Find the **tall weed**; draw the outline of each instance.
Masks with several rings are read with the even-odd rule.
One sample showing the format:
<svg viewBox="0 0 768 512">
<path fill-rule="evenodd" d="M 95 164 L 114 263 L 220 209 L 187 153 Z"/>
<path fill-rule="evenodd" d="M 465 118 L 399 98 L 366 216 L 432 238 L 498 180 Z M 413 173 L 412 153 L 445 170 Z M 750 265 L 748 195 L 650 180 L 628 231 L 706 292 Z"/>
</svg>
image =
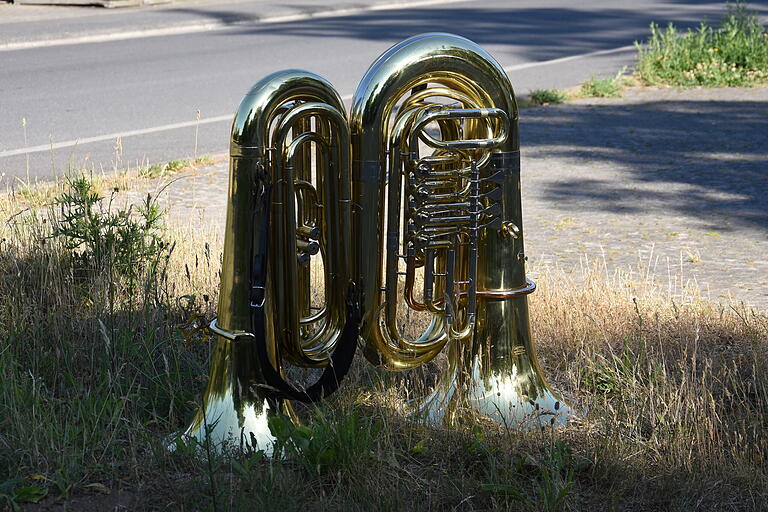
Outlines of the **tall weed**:
<svg viewBox="0 0 768 512">
<path fill-rule="evenodd" d="M 651 37 L 645 44 L 635 43 L 638 51 L 637 72 L 643 81 L 652 85 L 662 84 L 688 87 L 695 86 L 747 86 L 768 83 L 768 35 L 754 12 L 748 10 L 745 3 L 728 4 L 727 14 L 716 28 L 702 22 L 698 29 L 681 33 L 670 23 L 664 31 L 656 23 L 651 24 Z"/>
<path fill-rule="evenodd" d="M 64 247 L 72 251 L 74 263 L 79 269 L 100 272 L 108 267 L 118 275 L 133 280 L 149 265 L 154 264 L 163 251 L 168 249 L 168 245 L 162 238 L 162 211 L 149 194 L 139 207 L 115 208 L 113 202 L 117 189 L 113 191 L 107 203 L 86 176 L 66 179 L 65 190 L 53 201 L 57 209 L 50 217 L 52 228 L 51 237 L 59 240 Z"/>
</svg>

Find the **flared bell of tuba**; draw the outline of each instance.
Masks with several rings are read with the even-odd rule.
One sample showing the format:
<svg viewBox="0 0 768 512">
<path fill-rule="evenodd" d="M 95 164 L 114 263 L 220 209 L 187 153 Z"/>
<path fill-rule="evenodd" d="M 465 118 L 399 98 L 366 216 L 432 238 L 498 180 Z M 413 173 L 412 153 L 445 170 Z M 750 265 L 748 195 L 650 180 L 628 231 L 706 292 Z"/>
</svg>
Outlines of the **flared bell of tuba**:
<svg viewBox="0 0 768 512">
<path fill-rule="evenodd" d="M 475 43 L 458 36 L 438 33 L 416 36 L 391 47 L 368 69 L 355 94 L 350 115 L 352 150 L 353 199 L 360 205 L 353 218 L 354 278 L 359 288 L 362 316 L 360 331 L 368 360 L 390 369 L 408 369 L 432 358 L 449 344 L 449 365 L 431 396 L 415 404 L 418 411 L 431 421 L 452 420 L 467 407 L 511 426 L 564 423 L 570 409 L 549 390 L 536 358 L 530 334 L 527 296 L 536 286 L 526 278 L 521 205 L 518 111 L 512 87 L 502 67 Z M 406 336 L 397 323 L 402 307 L 431 314 L 431 322 L 419 336 Z"/>
<path fill-rule="evenodd" d="M 267 424 L 270 414 L 293 414 L 286 399 L 308 402 L 318 400 L 334 390 L 351 363 L 357 340 L 357 320 L 348 298 L 352 295 L 349 274 L 350 193 L 348 128 L 343 103 L 329 82 L 307 71 L 289 70 L 275 73 L 257 82 L 241 102 L 233 123 L 230 145 L 230 177 L 218 315 L 209 328 L 217 336 L 211 362 L 210 378 L 203 397 L 203 406 L 184 435 L 203 441 L 207 439 L 220 450 L 226 444 L 271 450 L 273 439 Z M 304 388 L 289 383 L 284 374 L 284 360 L 304 367 L 325 368 L 315 383 Z M 325 283 L 320 304 L 313 297 L 312 282 Z M 312 265 L 319 258 L 323 264 Z"/>
</svg>

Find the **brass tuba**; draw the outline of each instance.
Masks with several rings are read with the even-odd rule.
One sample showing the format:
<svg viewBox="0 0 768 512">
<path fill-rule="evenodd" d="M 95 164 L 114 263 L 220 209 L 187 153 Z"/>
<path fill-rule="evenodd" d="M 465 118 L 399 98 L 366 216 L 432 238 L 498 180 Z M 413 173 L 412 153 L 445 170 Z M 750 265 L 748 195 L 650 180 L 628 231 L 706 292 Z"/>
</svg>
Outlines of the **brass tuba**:
<svg viewBox="0 0 768 512">
<path fill-rule="evenodd" d="M 242 101 L 233 122 L 230 144 L 230 178 L 218 316 L 208 327 L 217 335 L 203 406 L 184 435 L 202 442 L 207 436 L 217 447 L 225 443 L 271 449 L 272 441 L 267 422 L 269 414 L 293 414 L 285 398 L 305 402 L 316 401 L 335 390 L 352 361 L 357 341 L 357 317 L 350 277 L 350 150 L 348 125 L 341 99 L 327 80 L 306 71 L 287 70 L 271 74 L 255 84 Z M 286 360 L 296 365 L 325 369 L 315 384 L 300 390 L 284 379 L 283 364 Z M 310 289 L 313 257 L 322 257 L 325 305 L 313 310 Z"/>
<path fill-rule="evenodd" d="M 421 409 L 434 421 L 466 404 L 511 425 L 531 420 L 563 421 L 568 414 L 562 403 L 550 393 L 540 371 L 530 339 L 526 296 L 536 288 L 525 276 L 521 210 L 518 111 L 512 88 L 504 70 L 489 54 L 465 38 L 447 34 L 428 34 L 411 38 L 387 50 L 368 70 L 355 93 L 350 118 L 352 147 L 353 197 L 361 206 L 354 223 L 357 262 L 354 273 L 361 290 L 361 332 L 368 360 L 394 369 L 409 368 L 430 359 L 450 342 L 450 369 Z M 394 324 L 397 313 L 396 275 L 403 263 L 405 267 L 404 299 L 409 308 L 429 311 L 435 316 L 429 328 L 417 339 L 404 339 Z M 413 294 L 415 269 L 422 268 L 424 283 L 421 302 Z M 367 262 L 380 251 L 385 251 L 386 271 Z M 401 200 L 405 202 L 402 235 L 398 238 Z M 418 141 L 434 150 L 421 157 Z M 386 237 L 386 247 L 379 240 L 364 233 L 380 233 Z M 440 129 L 437 137 L 425 129 L 432 125 Z M 383 197 L 389 202 L 384 220 Z"/>
<path fill-rule="evenodd" d="M 526 276 L 521 207 L 518 111 L 512 87 L 502 67 L 475 43 L 451 34 L 424 34 L 394 45 L 371 65 L 355 92 L 348 124 L 338 95 L 324 79 L 304 71 L 274 73 L 256 84 L 240 105 L 232 130 L 230 191 L 218 318 L 210 325 L 218 339 L 204 405 L 186 435 L 266 447 L 272 443 L 267 424 L 269 414 L 292 414 L 290 400 L 316 401 L 333 392 L 348 369 L 359 340 L 370 363 L 394 370 L 414 369 L 448 348 L 448 367 L 429 396 L 414 402 L 414 412 L 432 422 L 453 421 L 464 411 L 475 411 L 509 425 L 562 424 L 571 410 L 547 388 L 531 342 L 526 296 L 536 287 Z M 305 388 L 289 383 L 285 365 L 322 368 L 318 381 Z M 412 314 L 426 320 L 422 332 L 409 336 L 401 317 Z M 321 267 L 323 304 L 314 304 L 310 285 Z"/>
</svg>

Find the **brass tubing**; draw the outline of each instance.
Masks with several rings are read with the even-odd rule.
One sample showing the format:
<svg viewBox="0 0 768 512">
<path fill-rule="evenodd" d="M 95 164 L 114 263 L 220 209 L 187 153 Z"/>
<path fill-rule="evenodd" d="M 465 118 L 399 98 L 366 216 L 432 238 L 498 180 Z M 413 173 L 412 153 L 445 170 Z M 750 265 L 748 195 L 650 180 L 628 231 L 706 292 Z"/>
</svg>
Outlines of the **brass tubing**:
<svg viewBox="0 0 768 512">
<path fill-rule="evenodd" d="M 297 310 L 300 317 L 304 317 L 309 314 L 311 306 L 311 264 L 298 265 L 296 272 L 296 287 L 294 299 L 297 304 Z M 294 158 L 294 180 L 312 183 L 312 152 L 311 144 L 302 144 L 298 149 L 299 156 Z M 296 225 L 305 225 L 313 222 L 315 211 L 314 202 L 309 202 L 307 196 L 308 187 L 296 187 L 294 182 L 296 210 Z M 308 118 L 303 118 L 296 123 L 291 131 L 291 136 L 294 141 L 300 135 L 311 131 L 312 120 Z M 299 322 L 299 335 L 303 337 L 308 329 L 302 329 Z M 298 255 L 304 252 L 298 247 Z M 312 260 L 307 259 L 307 264 Z"/>
<path fill-rule="evenodd" d="M 330 274 L 330 261 L 336 269 L 346 267 L 344 251 L 339 242 L 344 236 L 344 227 L 339 224 L 344 221 L 335 202 L 329 201 L 323 211 L 323 218 L 326 258 L 324 267 L 326 271 L 326 299 L 328 314 L 322 330 L 309 338 L 302 340 L 298 329 L 300 316 L 288 296 L 284 302 L 278 302 L 283 308 L 278 317 L 284 321 L 282 335 L 286 358 L 295 364 L 305 366 L 317 366 L 327 364 L 328 355 L 341 333 L 345 317 L 345 290 L 338 287 Z M 326 141 L 316 132 L 302 133 L 286 146 L 286 140 L 294 124 L 312 116 L 321 116 L 333 123 L 336 134 L 344 133 L 345 120 L 338 111 L 323 103 L 309 102 L 293 108 L 283 116 L 275 134 L 276 147 L 285 147 L 282 158 L 275 161 L 276 172 L 284 178 L 280 182 L 283 192 L 281 197 L 285 204 L 281 215 L 274 215 L 288 225 L 284 229 L 295 225 L 293 182 L 293 161 L 305 144 L 314 143 L 324 163 L 323 167 L 330 169 L 329 159 L 331 150 Z M 289 284 L 295 281 L 296 263 L 295 259 L 277 254 L 275 258 L 276 274 L 284 276 L 285 289 L 292 290 Z M 330 198 L 335 191 L 340 191 L 342 187 L 338 175 L 329 172 L 324 181 L 323 197 Z M 285 236 L 282 241 L 285 256 L 296 252 L 296 237 Z M 338 146 L 345 147 L 343 140 Z M 287 163 L 283 169 L 283 161 Z"/>
<path fill-rule="evenodd" d="M 484 79 L 494 74 L 486 72 L 495 65 L 489 57 L 480 56 L 482 52 L 474 44 L 455 36 L 427 35 L 411 39 L 392 48 L 374 63 L 364 77 L 355 95 L 350 121 L 352 135 L 354 192 L 361 208 L 356 212 L 353 237 L 357 246 L 354 272 L 361 286 L 363 320 L 360 331 L 366 343 L 366 356 L 373 362 L 398 369 L 415 366 L 438 352 L 447 339 L 444 335 L 436 338 L 440 341 L 430 345 L 423 343 L 412 345 L 402 340 L 393 340 L 382 331 L 378 322 L 380 301 L 379 294 L 382 273 L 380 249 L 372 234 L 381 231 L 384 221 L 379 204 L 383 199 L 386 168 L 387 124 L 391 111 L 398 99 L 420 83 L 432 82 L 454 89 L 471 98 L 474 105 L 488 105 L 512 112 L 512 108 L 504 109 L 503 101 L 491 102 L 485 91 L 499 90 L 497 86 L 485 88 L 483 83 L 465 78 L 479 75 Z M 407 351 L 399 351 L 396 347 L 407 347 Z M 497 72 L 499 83 L 503 75 Z"/>
<path fill-rule="evenodd" d="M 477 297 L 489 300 L 501 300 L 518 297 L 532 293 L 536 290 L 536 283 L 528 279 L 525 285 L 519 288 L 507 290 L 491 290 L 477 289 Z M 411 296 L 408 303 L 414 310 L 423 311 L 427 309 L 423 304 L 419 303 Z M 460 291 L 457 295 L 462 298 L 467 295 L 467 291 Z M 435 305 L 442 305 L 444 301 L 440 300 L 435 301 Z M 448 247 L 446 244 L 441 247 Z M 413 267 L 415 271 L 415 263 Z M 409 288 L 412 290 L 412 286 Z"/>
<path fill-rule="evenodd" d="M 319 251 L 319 243 L 315 241 L 311 241 L 300 239 L 296 241 L 298 251 L 305 252 L 311 255 L 316 255 Z"/>
<path fill-rule="evenodd" d="M 428 329 L 416 340 L 406 339 L 400 332 L 396 324 L 398 297 L 397 293 L 398 283 L 400 212 L 402 182 L 401 159 L 405 149 L 404 143 L 406 134 L 416 116 L 428 106 L 418 105 L 400 114 L 392 131 L 389 146 L 388 176 L 389 186 L 387 190 L 389 207 L 387 214 L 386 257 L 384 277 L 385 281 L 384 292 L 385 298 L 379 322 L 380 332 L 389 342 L 390 346 L 409 357 L 420 354 L 432 357 L 438 352 L 431 352 L 435 346 L 442 343 L 442 334 L 435 339 L 435 334 Z"/>
<path fill-rule="evenodd" d="M 424 104 L 424 100 L 431 97 L 449 98 L 462 104 L 466 108 L 480 107 L 475 104 L 473 98 L 455 89 L 444 87 L 431 87 L 409 95 L 400 108 L 398 115 L 403 111 L 407 110 L 418 104 Z M 433 103 L 427 103 L 435 108 L 437 106 Z"/>
<path fill-rule="evenodd" d="M 307 240 L 309 239 L 318 240 L 320 237 L 321 231 L 319 227 L 315 225 L 303 225 L 298 227 L 297 228 L 297 235 L 303 239 Z"/>
<path fill-rule="evenodd" d="M 428 145 L 437 149 L 464 150 L 469 149 L 490 149 L 498 146 L 506 140 L 509 134 L 509 121 L 505 112 L 500 109 L 492 108 L 482 109 L 452 109 L 430 110 L 423 113 L 414 125 L 412 137 L 420 137 Z M 492 138 L 456 140 L 436 140 L 422 129 L 432 122 L 447 119 L 495 119 L 501 121 L 501 129 L 498 134 L 494 134 Z M 412 138 L 410 146 L 415 147 L 415 140 Z"/>
<path fill-rule="evenodd" d="M 444 375 L 432 399 L 436 409 L 425 403 L 425 410 L 452 416 L 456 406 L 467 400 L 486 414 L 508 418 L 514 423 L 532 409 L 527 401 L 547 407 L 555 402 L 537 365 L 530 338 L 526 297 L 521 293 L 526 286 L 519 186 L 519 142 L 517 105 L 506 73 L 491 56 L 469 40 L 448 34 L 424 34 L 396 44 L 375 61 L 364 76 L 354 96 L 350 117 L 353 189 L 358 208 L 353 219 L 354 253 L 353 275 L 360 288 L 362 309 L 361 336 L 365 344 L 365 355 L 371 362 L 393 369 L 411 368 L 434 355 L 449 337 L 472 341 L 450 351 L 452 373 Z M 475 288 L 477 311 L 474 327 L 465 310 L 457 309 L 450 327 L 437 321 L 430 330 L 436 343 L 412 346 L 390 337 L 379 322 L 382 303 L 380 290 L 387 277 L 382 274 L 383 247 L 375 233 L 382 233 L 386 214 L 383 210 L 389 179 L 391 153 L 389 139 L 393 125 L 391 112 L 400 101 L 406 111 L 413 105 L 430 105 L 430 97 L 442 95 L 430 88 L 455 89 L 470 100 L 461 105 L 475 109 L 490 109 L 460 120 L 438 119 L 442 107 L 435 103 L 420 114 L 428 125 L 431 120 L 456 133 L 458 138 L 439 141 L 419 128 L 407 145 L 411 160 L 418 160 L 418 140 L 445 150 L 462 151 L 459 167 L 463 170 L 452 181 L 449 165 L 436 161 L 427 182 L 415 190 L 423 201 L 461 202 L 472 193 L 468 170 L 473 159 L 482 179 L 476 194 L 483 211 L 474 210 L 481 223 L 477 225 L 477 270 Z M 457 279 L 453 295 L 449 279 L 440 296 L 446 297 L 446 307 L 459 307 L 470 298 L 466 282 L 471 282 L 465 262 L 470 254 L 459 246 L 456 269 L 442 256 L 436 259 L 435 274 L 453 273 Z M 424 250 L 415 249 L 406 256 L 406 303 L 422 308 L 412 296 L 417 262 Z M 517 239 L 502 235 L 498 228 L 506 222 L 511 222 L 521 230 Z M 499 211 L 485 210 L 493 203 L 500 203 Z M 416 88 L 413 100 L 401 99 Z M 408 237 L 416 237 L 416 231 L 407 231 Z M 482 117 L 493 112 L 496 119 Z M 462 382 L 461 389 L 452 386 Z"/>
</svg>

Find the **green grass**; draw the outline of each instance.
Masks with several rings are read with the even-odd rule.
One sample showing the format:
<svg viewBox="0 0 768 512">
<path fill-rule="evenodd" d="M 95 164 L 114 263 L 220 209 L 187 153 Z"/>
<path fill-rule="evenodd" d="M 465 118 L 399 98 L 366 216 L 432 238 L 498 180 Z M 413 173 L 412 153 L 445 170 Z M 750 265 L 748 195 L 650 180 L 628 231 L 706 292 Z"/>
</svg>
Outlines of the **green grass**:
<svg viewBox="0 0 768 512">
<path fill-rule="evenodd" d="M 556 89 L 539 89 L 531 91 L 531 101 L 535 104 L 539 105 L 554 104 L 559 104 L 564 102 L 568 99 L 568 95 L 563 91 Z"/>
<path fill-rule="evenodd" d="M 130 276 L 121 271 L 120 250 L 71 245 L 72 237 L 100 226 L 106 229 L 127 210 L 110 208 L 108 196 L 97 200 L 80 190 L 65 189 L 71 200 L 106 215 L 67 221 L 55 206 L 32 209 L 10 202 L 0 203 L 0 407 L 0 509 L 24 507 L 35 501 L 75 510 L 108 510 L 120 505 L 129 510 L 555 510 L 761 510 L 768 507 L 768 442 L 768 321 L 765 314 L 737 306 L 730 308 L 703 301 L 694 293 L 672 299 L 649 284 L 597 267 L 578 278 L 550 268 L 535 268 L 540 289 L 530 298 L 530 316 L 539 355 L 553 387 L 567 395 L 580 417 L 562 429 L 518 432 L 479 417 L 451 427 L 426 425 L 407 415 L 407 401 L 422 382 L 419 371 L 393 375 L 373 368 L 358 357 L 340 391 L 320 406 L 298 409 L 304 424 L 298 427 L 279 417 L 271 425 L 279 440 L 280 458 L 268 461 L 260 451 L 198 457 L 191 446 L 167 452 L 168 437 L 186 427 L 198 407 L 208 374 L 209 336 L 193 326 L 202 317 L 210 318 L 217 307 L 222 235 L 193 225 L 148 229 L 146 240 L 127 233 L 123 245 L 157 243 Z M 136 205 L 130 213 L 134 222 L 143 222 Z"/>
<path fill-rule="evenodd" d="M 727 86 L 750 86 L 768 83 L 768 35 L 755 14 L 748 9 L 745 3 L 728 4 L 726 16 L 714 27 L 702 22 L 697 30 L 679 31 L 670 23 L 665 30 L 652 23 L 650 40 L 643 44 L 636 43 L 638 51 L 637 73 L 644 82 L 651 85 L 670 85 L 687 87 L 700 86 L 718 87 Z"/>
<path fill-rule="evenodd" d="M 623 76 L 626 70 L 625 68 L 615 74 L 614 76 L 601 78 L 593 75 L 589 80 L 583 83 L 579 91 L 579 95 L 585 97 L 598 97 L 602 98 L 609 97 L 619 97 L 624 84 Z"/>
<path fill-rule="evenodd" d="M 185 169 L 193 167 L 193 162 L 189 160 L 172 160 L 163 164 L 157 163 L 146 166 L 139 169 L 139 176 L 152 179 L 157 178 L 178 172 Z"/>
</svg>

